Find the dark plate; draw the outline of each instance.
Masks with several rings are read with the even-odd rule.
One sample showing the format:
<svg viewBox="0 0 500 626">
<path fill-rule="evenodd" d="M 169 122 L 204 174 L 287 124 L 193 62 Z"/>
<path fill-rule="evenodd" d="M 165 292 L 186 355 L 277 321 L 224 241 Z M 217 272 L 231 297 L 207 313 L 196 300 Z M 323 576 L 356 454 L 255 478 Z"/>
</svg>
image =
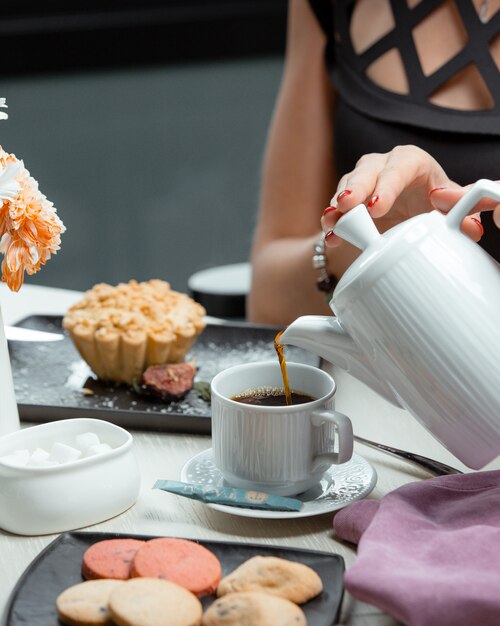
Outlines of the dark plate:
<svg viewBox="0 0 500 626">
<path fill-rule="evenodd" d="M 60 342 L 9 342 L 9 347 L 16 394 L 21 419 L 30 422 L 45 422 L 67 418 L 87 417 L 103 419 L 128 428 L 210 434 L 210 404 L 192 389 L 182 401 L 168 403 L 136 394 L 129 386 L 105 383 L 95 378 L 76 350 L 68 335 Z M 188 360 L 194 358 L 198 368 L 195 380 L 209 383 L 216 374 L 226 368 L 237 364 L 277 358 L 273 346 L 273 341 L 278 329 L 241 323 L 230 323 L 222 325 L 208 324 L 188 356 Z M 61 316 L 31 316 L 20 322 L 18 326 L 44 331 L 62 333 Z M 285 350 L 288 360 L 315 365 L 319 364 L 318 357 L 300 349 L 290 346 Z M 83 388 L 92 390 L 93 395 L 84 395 Z"/>
<path fill-rule="evenodd" d="M 151 536 L 102 533 L 73 532 L 63 534 L 46 547 L 34 560 L 22 575 L 9 600 L 2 622 L 3 626 L 59 626 L 55 604 L 56 598 L 62 591 L 75 584 L 82 582 L 81 567 L 83 553 L 93 543 L 105 539 L 124 537 L 133 537 L 139 539 L 151 539 Z M 343 594 L 343 583 L 344 561 L 340 555 L 296 549 L 280 548 L 251 544 L 211 541 L 197 541 L 202 545 L 212 551 L 221 561 L 223 575 L 228 574 L 243 562 L 256 555 L 280 557 L 304 563 L 316 571 L 323 581 L 324 591 L 317 597 L 302 606 L 309 626 L 330 626 L 336 623 Z M 216 596 L 209 596 L 201 599 L 205 608 L 213 602 Z"/>
</svg>

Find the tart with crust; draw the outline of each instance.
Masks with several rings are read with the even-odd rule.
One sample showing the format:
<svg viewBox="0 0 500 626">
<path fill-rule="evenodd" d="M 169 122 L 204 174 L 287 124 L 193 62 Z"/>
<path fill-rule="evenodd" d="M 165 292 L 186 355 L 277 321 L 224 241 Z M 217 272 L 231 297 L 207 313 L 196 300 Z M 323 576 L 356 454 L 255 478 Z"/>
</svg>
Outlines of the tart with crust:
<svg viewBox="0 0 500 626">
<path fill-rule="evenodd" d="M 182 362 L 206 325 L 204 318 L 206 311 L 202 306 L 185 294 L 171 290 L 168 282 L 156 279 L 139 283 L 134 280 L 113 286 L 104 283 L 98 284 L 84 294 L 83 299 L 72 306 L 63 318 L 63 326 L 69 333 L 81 356 L 100 379 L 131 384 L 135 381 L 140 381 L 143 373 L 149 366 Z"/>
</svg>

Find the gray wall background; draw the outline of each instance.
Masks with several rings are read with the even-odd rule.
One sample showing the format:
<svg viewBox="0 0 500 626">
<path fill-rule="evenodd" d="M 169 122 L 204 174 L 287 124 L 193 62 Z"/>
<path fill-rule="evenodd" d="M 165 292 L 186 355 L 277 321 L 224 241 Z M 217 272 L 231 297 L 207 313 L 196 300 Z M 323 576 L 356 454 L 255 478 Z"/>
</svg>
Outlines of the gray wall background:
<svg viewBox="0 0 500 626">
<path fill-rule="evenodd" d="M 98 282 L 115 283 L 132 279 L 164 278 L 177 290 L 186 290 L 188 277 L 200 269 L 247 260 L 256 218 L 261 166 L 265 141 L 282 70 L 282 58 L 273 57 L 185 65 L 1 79 L 0 96 L 7 98 L 9 119 L 0 123 L 0 146 L 18 156 L 38 181 L 42 192 L 53 202 L 68 230 L 63 236 L 61 251 L 35 276 L 26 278 L 27 283 L 83 290 Z"/>
</svg>

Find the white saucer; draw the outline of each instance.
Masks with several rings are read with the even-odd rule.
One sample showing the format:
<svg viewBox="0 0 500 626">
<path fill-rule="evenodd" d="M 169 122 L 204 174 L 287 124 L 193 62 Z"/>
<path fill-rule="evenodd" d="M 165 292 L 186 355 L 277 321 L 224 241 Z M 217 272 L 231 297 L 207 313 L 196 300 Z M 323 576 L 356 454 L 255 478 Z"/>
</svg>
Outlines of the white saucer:
<svg viewBox="0 0 500 626">
<path fill-rule="evenodd" d="M 366 497 L 375 487 L 377 480 L 377 475 L 373 466 L 358 454 L 353 454 L 352 459 L 348 462 L 341 465 L 333 465 L 323 476 L 320 482 L 314 487 L 296 497 L 305 503 L 299 512 L 270 511 L 215 504 L 207 504 L 210 508 L 235 515 L 246 517 L 274 519 L 288 519 L 314 516 L 338 510 L 351 503 Z M 219 487 L 230 486 L 224 481 L 221 472 L 214 466 L 212 448 L 198 454 L 186 462 L 181 471 L 181 481 Z"/>
</svg>

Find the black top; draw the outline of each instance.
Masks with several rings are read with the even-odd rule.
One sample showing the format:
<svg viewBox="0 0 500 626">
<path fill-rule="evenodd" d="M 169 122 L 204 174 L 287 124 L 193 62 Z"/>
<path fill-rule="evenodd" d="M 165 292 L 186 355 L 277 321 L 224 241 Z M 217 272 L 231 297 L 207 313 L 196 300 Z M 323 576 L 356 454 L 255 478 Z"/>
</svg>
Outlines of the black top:
<svg viewBox="0 0 500 626">
<path fill-rule="evenodd" d="M 463 49 L 435 72 L 426 77 L 422 71 L 411 31 L 421 21 L 442 4 L 444 0 L 423 0 L 411 10 L 403 0 L 390 0 L 395 25 L 393 29 L 359 55 L 355 52 L 350 36 L 350 24 L 355 0 L 308 0 L 327 36 L 326 60 L 337 95 L 334 150 L 338 176 L 353 169 L 361 155 L 373 152 L 387 152 L 397 145 L 414 144 L 427 151 L 440 163 L 450 178 L 461 184 L 469 184 L 480 178 L 500 179 L 500 74 L 487 45 L 500 31 L 500 11 L 485 24 L 481 21 L 471 0 L 454 0 L 469 39 Z M 456 74 L 472 63 L 478 69 L 495 102 L 492 109 L 477 111 L 462 111 L 434 105 L 429 101 L 429 97 Z M 405 69 L 410 92 L 404 95 L 393 93 L 374 84 L 366 75 L 367 67 L 391 48 L 398 48 Z M 485 233 L 481 245 L 500 261 L 500 232 L 491 222 L 491 214 L 484 212 L 482 216 Z"/>
</svg>

